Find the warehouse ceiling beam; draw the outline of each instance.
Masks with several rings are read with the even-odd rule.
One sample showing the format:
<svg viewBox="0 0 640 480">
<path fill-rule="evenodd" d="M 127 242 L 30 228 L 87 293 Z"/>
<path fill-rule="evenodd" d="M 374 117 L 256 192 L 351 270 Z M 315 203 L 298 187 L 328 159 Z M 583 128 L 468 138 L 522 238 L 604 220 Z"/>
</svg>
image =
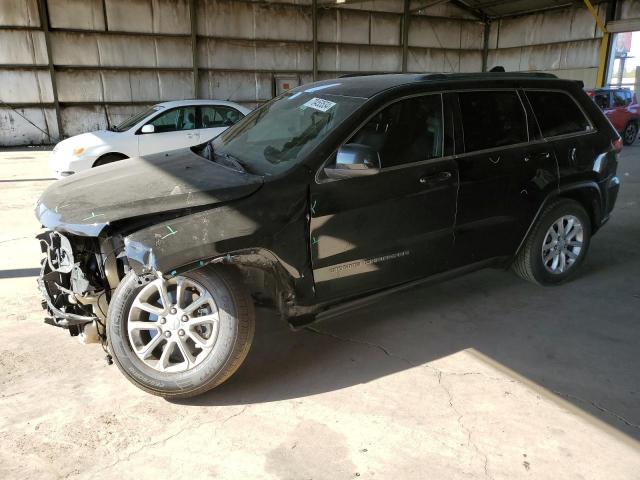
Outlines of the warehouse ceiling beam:
<svg viewBox="0 0 640 480">
<path fill-rule="evenodd" d="M 470 14 L 480 21 L 485 22 L 489 19 L 489 16 L 481 9 L 474 6 L 469 5 L 466 1 L 460 0 L 451 0 L 451 3 L 462 10 Z"/>
<path fill-rule="evenodd" d="M 48 62 L 48 69 L 49 71 L 52 90 L 53 101 L 55 109 L 56 119 L 58 130 L 58 137 L 60 140 L 63 136 L 63 128 L 60 105 L 58 98 L 58 91 L 56 81 L 56 75 L 53 61 L 50 34 L 50 25 L 47 5 L 46 0 L 38 0 L 38 8 L 41 28 L 44 34 L 45 44 Z"/>
<path fill-rule="evenodd" d="M 441 4 L 448 3 L 452 0 L 430 0 L 418 7 L 414 8 L 410 10 L 412 14 Z"/>
</svg>

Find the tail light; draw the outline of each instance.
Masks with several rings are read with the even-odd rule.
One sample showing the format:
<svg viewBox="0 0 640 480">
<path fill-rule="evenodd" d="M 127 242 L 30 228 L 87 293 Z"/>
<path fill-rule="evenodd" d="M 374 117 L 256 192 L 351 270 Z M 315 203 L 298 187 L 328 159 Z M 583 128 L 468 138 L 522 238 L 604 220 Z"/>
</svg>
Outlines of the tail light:
<svg viewBox="0 0 640 480">
<path fill-rule="evenodd" d="M 623 142 L 621 138 L 619 137 L 612 142 L 612 146 L 616 153 L 621 153 L 623 146 Z"/>
</svg>

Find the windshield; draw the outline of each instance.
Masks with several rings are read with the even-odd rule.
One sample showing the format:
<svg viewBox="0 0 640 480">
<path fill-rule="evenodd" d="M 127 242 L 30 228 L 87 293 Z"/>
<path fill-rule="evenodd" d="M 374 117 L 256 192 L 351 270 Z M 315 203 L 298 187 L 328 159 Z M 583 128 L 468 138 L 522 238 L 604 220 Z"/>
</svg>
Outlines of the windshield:
<svg viewBox="0 0 640 480">
<path fill-rule="evenodd" d="M 151 115 L 162 108 L 157 106 L 145 110 L 133 116 L 122 122 L 116 126 L 112 127 L 112 131 L 121 132 L 128 130 L 134 126 L 145 118 Z"/>
<path fill-rule="evenodd" d="M 311 92 L 289 92 L 265 105 L 211 141 L 211 146 L 216 155 L 234 159 L 248 171 L 263 175 L 275 175 L 292 167 L 314 148 L 335 128 L 360 106 L 366 99 Z"/>
</svg>

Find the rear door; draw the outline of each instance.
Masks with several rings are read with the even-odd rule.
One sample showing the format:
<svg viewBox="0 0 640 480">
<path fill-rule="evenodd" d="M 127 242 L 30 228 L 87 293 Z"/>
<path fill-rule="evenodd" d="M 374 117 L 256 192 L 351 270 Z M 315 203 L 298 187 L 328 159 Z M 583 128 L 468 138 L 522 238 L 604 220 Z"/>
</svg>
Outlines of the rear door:
<svg viewBox="0 0 640 480">
<path fill-rule="evenodd" d="M 557 165 L 552 147 L 544 142 L 537 139 L 534 120 L 517 89 L 500 90 L 485 90 L 458 92 L 460 124 L 465 150 L 457 159 L 460 177 L 460 189 L 455 236 L 455 256 L 456 266 L 462 266 L 491 258 L 512 255 L 523 236 L 541 201 L 542 192 L 557 185 Z"/>
<path fill-rule="evenodd" d="M 558 160 L 560 178 L 571 178 L 572 174 L 588 171 L 593 167 L 590 162 L 581 164 L 586 159 L 592 160 L 597 156 L 596 147 L 598 141 L 595 129 L 579 105 L 569 93 L 556 90 L 547 90 L 527 89 L 525 92 L 546 142 L 553 146 Z"/>
<path fill-rule="evenodd" d="M 207 141 L 216 137 L 230 126 L 237 122 L 245 116 L 234 108 L 228 106 L 216 105 L 199 106 L 199 113 L 198 117 L 199 121 L 198 127 L 201 141 Z"/>
<path fill-rule="evenodd" d="M 154 125 L 154 132 L 144 134 L 138 131 L 138 146 L 140 155 L 146 155 L 197 145 L 200 141 L 200 134 L 196 127 L 196 106 L 186 106 L 172 109 L 164 112 L 146 124 Z"/>
<path fill-rule="evenodd" d="M 384 108 L 368 120 L 345 142 L 369 145 L 379 152 L 382 164 L 381 172 L 371 176 L 333 180 L 320 176 L 311 189 L 311 214 L 310 223 L 311 255 L 316 293 L 321 300 L 387 287 L 446 270 L 452 250 L 457 188 L 457 171 L 453 155 L 451 123 L 443 112 L 442 94 L 426 94 L 399 100 Z"/>
</svg>

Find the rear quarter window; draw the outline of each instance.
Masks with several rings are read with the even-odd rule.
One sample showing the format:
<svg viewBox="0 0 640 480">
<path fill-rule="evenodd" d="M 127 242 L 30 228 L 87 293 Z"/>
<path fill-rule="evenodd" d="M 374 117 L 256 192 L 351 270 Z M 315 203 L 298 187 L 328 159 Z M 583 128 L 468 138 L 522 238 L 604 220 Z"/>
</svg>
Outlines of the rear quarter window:
<svg viewBox="0 0 640 480">
<path fill-rule="evenodd" d="M 569 95 L 563 92 L 543 91 L 526 91 L 526 95 L 532 107 L 542 133 L 543 137 L 552 137 L 562 135 L 587 132 L 591 130 L 592 128 L 590 123 L 574 99 Z"/>
</svg>

